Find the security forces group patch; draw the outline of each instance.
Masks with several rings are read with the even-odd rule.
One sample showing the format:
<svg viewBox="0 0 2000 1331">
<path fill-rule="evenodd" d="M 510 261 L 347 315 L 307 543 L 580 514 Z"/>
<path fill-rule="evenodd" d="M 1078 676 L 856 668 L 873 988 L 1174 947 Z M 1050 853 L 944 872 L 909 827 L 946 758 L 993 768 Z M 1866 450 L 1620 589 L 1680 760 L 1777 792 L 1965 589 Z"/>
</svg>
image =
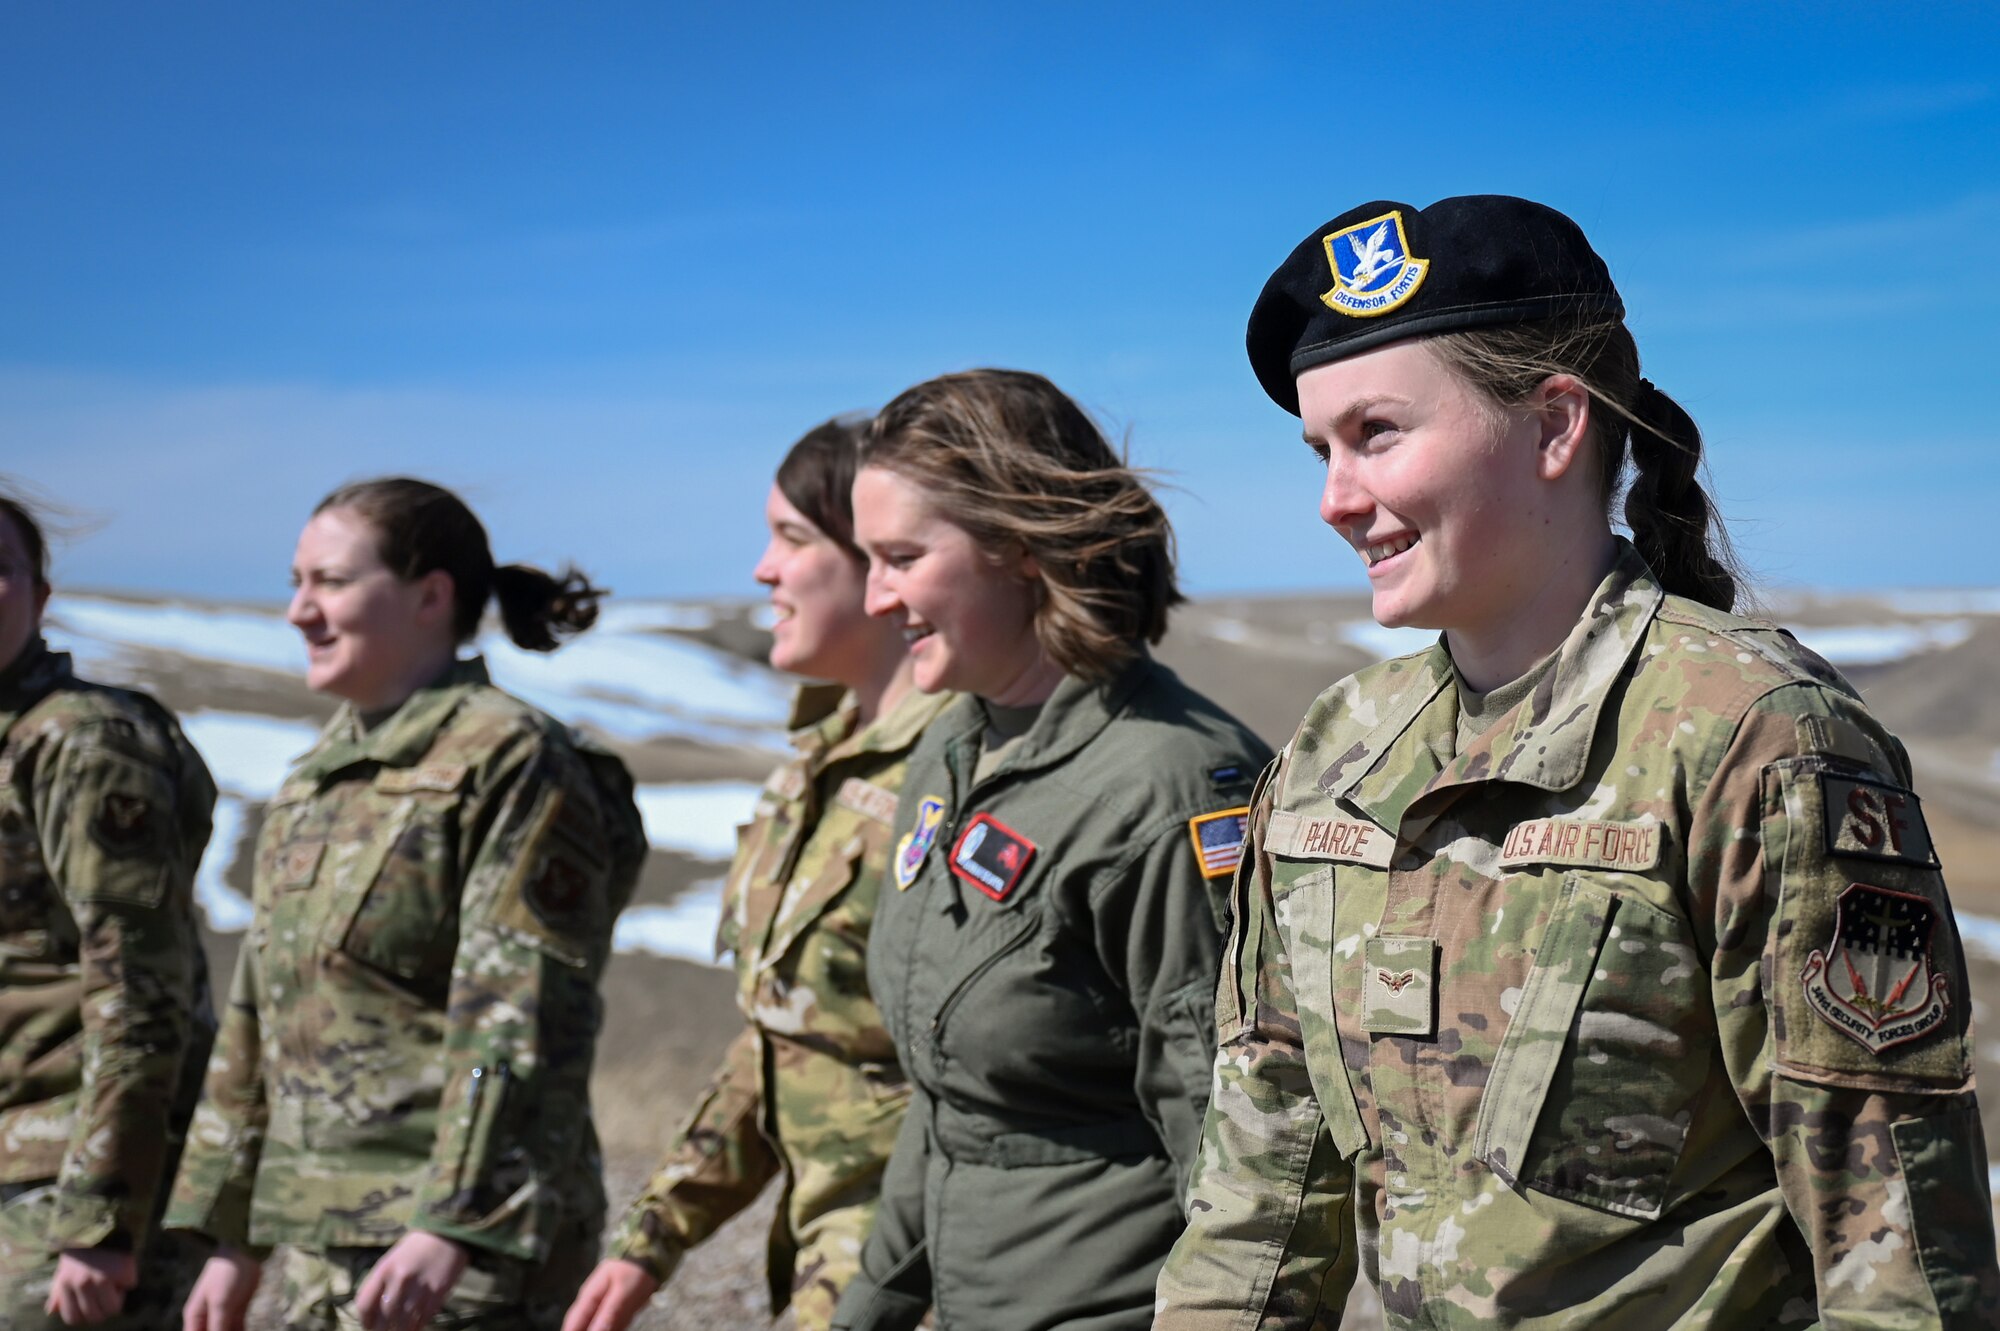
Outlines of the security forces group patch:
<svg viewBox="0 0 2000 1331">
<path fill-rule="evenodd" d="M 1208 880 L 1232 875 L 1240 863 L 1247 838 L 1249 806 L 1240 806 L 1196 817 L 1189 821 L 1189 832 L 1202 876 Z"/>
<path fill-rule="evenodd" d="M 136 854 L 152 845 L 152 806 L 146 798 L 109 790 L 102 797 L 92 828 L 93 839 L 110 855 L 117 856 Z"/>
<path fill-rule="evenodd" d="M 1833 937 L 1826 948 L 1811 952 L 1801 977 L 1808 1002 L 1822 1019 L 1873 1053 L 1920 1038 L 1945 1023 L 1949 1006 L 1949 979 L 1933 966 L 1932 939 L 1937 921 L 1936 908 L 1924 897 L 1864 883 L 1853 883 L 1839 896 Z"/>
<path fill-rule="evenodd" d="M 951 852 L 950 866 L 952 873 L 996 901 L 1003 901 L 1018 883 L 1034 857 L 1037 847 L 1034 843 L 987 814 L 981 812 L 970 821 Z"/>
<path fill-rule="evenodd" d="M 1400 209 L 1384 214 L 1322 237 L 1335 285 L 1319 297 L 1330 308 L 1353 317 L 1370 319 L 1397 308 L 1416 294 L 1428 270 L 1428 261 L 1410 256 Z"/>
<path fill-rule="evenodd" d="M 929 851 L 935 842 L 943 821 L 944 802 L 940 797 L 926 796 L 919 801 L 916 824 L 898 843 L 894 863 L 895 880 L 899 890 L 905 890 L 913 884 Z"/>
</svg>

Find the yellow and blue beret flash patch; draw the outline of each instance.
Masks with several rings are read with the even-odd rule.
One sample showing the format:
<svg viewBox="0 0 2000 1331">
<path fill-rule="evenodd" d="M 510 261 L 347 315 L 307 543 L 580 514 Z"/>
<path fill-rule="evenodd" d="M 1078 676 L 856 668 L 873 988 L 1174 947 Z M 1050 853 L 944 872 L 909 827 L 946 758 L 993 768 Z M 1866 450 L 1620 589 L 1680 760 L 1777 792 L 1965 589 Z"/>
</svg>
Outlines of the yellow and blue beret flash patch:
<svg viewBox="0 0 2000 1331">
<path fill-rule="evenodd" d="M 1322 237 L 1335 285 L 1319 297 L 1330 308 L 1356 318 L 1370 318 L 1392 311 L 1416 294 L 1427 272 L 1430 261 L 1413 257 L 1409 252 L 1401 211 L 1396 209 Z"/>
<path fill-rule="evenodd" d="M 1204 878 L 1213 879 L 1232 875 L 1240 863 L 1247 839 L 1249 806 L 1238 806 L 1189 819 L 1189 831 L 1196 858 Z"/>
</svg>

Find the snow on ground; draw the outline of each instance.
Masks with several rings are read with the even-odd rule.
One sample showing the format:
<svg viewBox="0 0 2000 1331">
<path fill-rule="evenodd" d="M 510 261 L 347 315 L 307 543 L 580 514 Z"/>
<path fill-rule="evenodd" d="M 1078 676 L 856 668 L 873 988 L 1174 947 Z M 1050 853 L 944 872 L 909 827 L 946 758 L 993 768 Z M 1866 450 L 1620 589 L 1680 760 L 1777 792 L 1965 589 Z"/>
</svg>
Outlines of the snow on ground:
<svg viewBox="0 0 2000 1331">
<path fill-rule="evenodd" d="M 195 899 L 206 915 L 211 929 L 220 933 L 238 932 L 248 927 L 253 913 L 252 903 L 225 882 L 225 875 L 233 862 L 243 830 L 245 807 L 240 799 L 226 795 L 218 799 L 213 814 L 213 831 L 194 883 Z"/>
<path fill-rule="evenodd" d="M 1380 659 L 1387 659 L 1425 650 L 1437 641 L 1440 633 L 1435 629 L 1397 628 L 1384 627 L 1370 620 L 1354 622 L 1340 626 L 1340 636 L 1346 641 Z"/>
<path fill-rule="evenodd" d="M 1228 618 L 1219 618 L 1209 622 L 1206 626 L 1209 635 L 1221 641 L 1233 643 L 1242 643 L 1248 640 L 1251 632 L 1249 626 L 1240 620 Z"/>
<path fill-rule="evenodd" d="M 220 790 L 254 800 L 267 800 L 275 794 L 291 764 L 313 744 L 319 731 L 310 724 L 267 717 L 219 712 L 194 712 L 181 717 L 182 729 L 203 758 Z"/>
<path fill-rule="evenodd" d="M 1969 955 L 2000 963 L 2000 920 L 1956 909 L 1953 913 L 1965 951 Z"/>
<path fill-rule="evenodd" d="M 715 611 L 707 606 L 677 602 L 615 598 L 602 603 L 598 620 L 592 632 L 624 633 L 668 630 L 697 631 L 714 627 L 717 617 Z"/>
<path fill-rule="evenodd" d="M 168 651 L 199 659 L 297 674 L 304 670 L 305 654 L 299 634 L 279 614 L 168 604 L 134 604 L 68 594 L 52 598 L 47 613 L 51 639 L 66 639 L 81 658 L 89 659 L 125 645 Z"/>
<path fill-rule="evenodd" d="M 1964 618 L 1916 623 L 1872 626 L 1788 627 L 1799 641 L 1836 665 L 1871 665 L 1889 662 L 1921 652 L 1949 648 L 1967 640 L 1974 626 Z"/>
<path fill-rule="evenodd" d="M 716 965 L 715 942 L 722 906 L 722 879 L 698 882 L 668 905 L 630 907 L 619 916 L 614 929 L 613 950 L 622 953 L 640 952 Z"/>
<path fill-rule="evenodd" d="M 733 858 L 736 848 L 736 827 L 750 820 L 761 788 L 756 785 L 742 782 L 713 782 L 676 785 L 640 785 L 635 796 L 651 846 L 678 851 L 703 859 L 723 861 Z"/>
</svg>

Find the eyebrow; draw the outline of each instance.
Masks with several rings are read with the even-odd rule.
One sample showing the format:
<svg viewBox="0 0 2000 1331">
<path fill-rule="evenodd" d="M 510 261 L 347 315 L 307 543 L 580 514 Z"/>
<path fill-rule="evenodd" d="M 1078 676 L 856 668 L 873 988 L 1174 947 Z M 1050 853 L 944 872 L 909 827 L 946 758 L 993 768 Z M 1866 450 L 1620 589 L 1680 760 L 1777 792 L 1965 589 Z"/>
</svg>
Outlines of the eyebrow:
<svg viewBox="0 0 2000 1331">
<path fill-rule="evenodd" d="M 1379 393 L 1356 399 L 1348 404 L 1331 422 L 1336 431 L 1372 408 L 1388 403 L 1408 407 L 1412 400 L 1399 394 Z M 1308 426 L 1301 437 L 1309 444 L 1318 441 Z"/>
</svg>

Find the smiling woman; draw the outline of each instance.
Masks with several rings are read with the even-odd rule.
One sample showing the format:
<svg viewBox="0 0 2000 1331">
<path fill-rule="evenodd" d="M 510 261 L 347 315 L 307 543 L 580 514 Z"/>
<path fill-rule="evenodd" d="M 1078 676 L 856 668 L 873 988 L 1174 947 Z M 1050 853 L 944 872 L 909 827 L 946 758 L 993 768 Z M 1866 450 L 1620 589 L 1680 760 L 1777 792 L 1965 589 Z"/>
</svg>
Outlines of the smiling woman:
<svg viewBox="0 0 2000 1331">
<path fill-rule="evenodd" d="M 599 591 L 572 569 L 559 578 L 518 565 L 495 568 L 482 525 L 453 493 L 424 482 L 395 477 L 343 487 L 323 500 L 299 538 L 289 619 L 307 642 L 309 684 L 345 702 L 267 806 L 255 857 L 255 909 L 167 1224 L 204 1232 L 220 1244 L 188 1299 L 189 1331 L 239 1331 L 266 1247 L 285 1244 L 287 1326 L 411 1329 L 444 1310 L 461 1326 L 553 1329 L 594 1256 L 605 1207 L 586 1087 L 602 1009 L 595 984 L 646 847 L 629 777 L 618 759 L 492 686 L 479 658 L 456 659 L 492 598 L 517 645 L 544 652 L 592 623 Z"/>
<path fill-rule="evenodd" d="M 1327 464 L 1319 511 L 1365 562 L 1379 623 L 1442 630 L 1433 646 L 1334 683 L 1307 715 L 1253 804 L 1219 1001 L 1220 1048 L 1189 1227 L 1160 1276 L 1157 1328 L 1314 1327 L 1364 1269 L 1392 1327 L 1645 1325 L 1993 1327 L 2000 1318 L 1985 1145 L 1971 1084 L 1970 992 L 1950 904 L 1904 751 L 1834 669 L 1772 624 L 1737 616 L 1727 545 L 1697 478 L 1702 437 L 1685 410 L 1645 379 L 1610 272 L 1569 218 L 1525 199 L 1475 195 L 1429 206 L 1367 203 L 1314 230 L 1269 279 L 1252 312 L 1247 343 L 1259 379 Z M 1630 540 L 1613 533 L 1609 514 L 1621 489 Z"/>
</svg>

